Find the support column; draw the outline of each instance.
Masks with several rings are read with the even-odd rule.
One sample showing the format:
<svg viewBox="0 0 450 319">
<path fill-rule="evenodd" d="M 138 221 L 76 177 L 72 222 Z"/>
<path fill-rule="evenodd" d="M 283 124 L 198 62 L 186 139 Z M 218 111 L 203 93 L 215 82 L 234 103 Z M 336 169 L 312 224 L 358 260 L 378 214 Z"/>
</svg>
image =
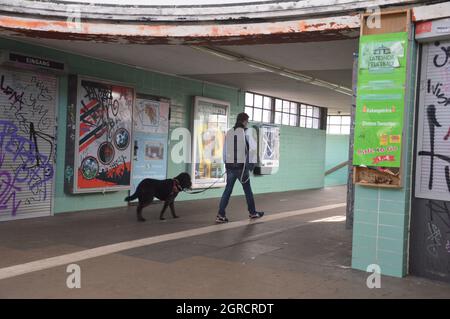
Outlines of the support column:
<svg viewBox="0 0 450 319">
<path fill-rule="evenodd" d="M 404 110 L 400 178 L 400 187 L 379 187 L 375 185 L 369 186 L 361 184 L 355 185 L 354 219 L 353 230 L 352 268 L 367 271 L 367 267 L 372 264 L 379 265 L 382 274 L 398 277 L 404 277 L 407 273 L 410 203 L 413 132 L 415 79 L 416 67 L 416 48 L 413 40 L 412 25 L 410 21 L 410 14 L 408 10 L 392 12 L 381 12 L 381 28 L 368 28 L 367 22 L 369 15 L 363 16 L 361 35 L 384 34 L 403 32 L 408 32 L 408 45 L 406 65 L 406 78 Z"/>
</svg>

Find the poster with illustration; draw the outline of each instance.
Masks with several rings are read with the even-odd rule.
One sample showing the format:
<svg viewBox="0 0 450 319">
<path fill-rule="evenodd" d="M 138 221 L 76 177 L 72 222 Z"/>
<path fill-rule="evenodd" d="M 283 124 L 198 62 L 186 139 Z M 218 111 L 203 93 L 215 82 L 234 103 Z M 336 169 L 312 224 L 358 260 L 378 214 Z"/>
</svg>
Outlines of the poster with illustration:
<svg viewBox="0 0 450 319">
<path fill-rule="evenodd" d="M 167 178 L 168 146 L 169 115 L 170 101 L 161 97 L 157 97 L 138 93 L 136 96 L 136 100 L 133 113 L 134 137 L 133 165 L 131 194 L 133 193 L 138 184 L 144 179 L 149 178 L 162 180 Z"/>
<path fill-rule="evenodd" d="M 260 155 L 261 163 L 267 166 L 274 167 L 278 167 L 279 163 L 279 135 L 280 135 L 279 131 L 279 127 L 273 126 L 260 126 L 260 139 L 261 151 Z"/>
<path fill-rule="evenodd" d="M 132 124 L 132 114 L 134 95 L 134 89 L 106 82 L 79 77 L 78 94 L 76 117 L 77 121 L 75 167 L 77 167 L 77 174 L 75 174 L 75 182 L 74 193 L 107 191 L 111 191 L 130 188 L 132 138 L 131 134 Z"/>
<path fill-rule="evenodd" d="M 147 142 L 145 146 L 145 159 L 148 160 L 162 160 L 164 157 L 164 152 L 165 146 L 163 143 L 159 142 L 151 141 L 152 142 Z"/>
<path fill-rule="evenodd" d="M 225 178 L 223 175 L 225 171 L 225 166 L 223 162 L 223 153 L 224 141 L 228 126 L 228 118 L 229 102 L 200 97 L 196 97 L 194 103 L 193 136 L 193 159 L 191 176 L 193 181 L 193 187 L 203 187 L 208 186 L 213 183 L 215 187 L 220 187 L 225 185 Z"/>
<path fill-rule="evenodd" d="M 147 97 L 143 95 L 138 95 L 136 100 L 136 104 L 134 118 L 134 129 L 141 132 L 161 134 L 167 134 L 168 130 L 169 120 L 169 105 L 167 102 L 156 100 L 155 98 Z"/>
</svg>

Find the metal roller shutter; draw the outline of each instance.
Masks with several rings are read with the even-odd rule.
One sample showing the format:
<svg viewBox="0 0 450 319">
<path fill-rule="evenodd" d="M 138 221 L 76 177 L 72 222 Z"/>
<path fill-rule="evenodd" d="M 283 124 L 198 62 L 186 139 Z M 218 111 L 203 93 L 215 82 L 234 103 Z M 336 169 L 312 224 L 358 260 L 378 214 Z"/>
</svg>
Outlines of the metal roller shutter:
<svg viewBox="0 0 450 319">
<path fill-rule="evenodd" d="M 450 140 L 450 39 L 441 39 L 428 41 L 422 45 L 422 50 L 420 67 L 419 92 L 417 126 L 417 137 L 415 153 L 415 182 L 413 186 L 413 195 L 411 203 L 410 246 L 409 267 L 410 273 L 419 276 L 450 282 Z"/>
<path fill-rule="evenodd" d="M 0 83 L 0 221 L 51 215 L 54 191 L 55 159 L 55 115 L 57 96 L 57 80 L 56 76 L 0 67 L 1 78 Z"/>
<path fill-rule="evenodd" d="M 450 191 L 445 172 L 445 167 L 450 165 L 447 161 L 443 160 L 431 156 L 426 152 L 431 152 L 437 155 L 442 155 L 450 157 L 450 141 L 448 136 L 450 124 L 450 65 L 449 57 L 445 54 L 445 50 L 450 47 L 450 40 L 428 43 L 423 45 L 420 87 L 420 94 L 418 128 L 418 138 L 417 145 L 419 152 L 417 159 L 416 182 L 415 196 L 419 198 L 424 198 L 450 201 Z"/>
</svg>

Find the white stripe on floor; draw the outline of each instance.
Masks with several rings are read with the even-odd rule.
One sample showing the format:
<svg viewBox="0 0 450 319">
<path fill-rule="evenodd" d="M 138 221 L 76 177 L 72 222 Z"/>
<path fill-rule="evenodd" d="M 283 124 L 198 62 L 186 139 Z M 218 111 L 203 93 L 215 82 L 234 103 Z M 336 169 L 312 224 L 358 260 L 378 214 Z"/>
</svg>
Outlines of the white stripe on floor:
<svg viewBox="0 0 450 319">
<path fill-rule="evenodd" d="M 245 226 L 251 224 L 268 222 L 300 215 L 329 210 L 346 206 L 346 203 L 335 204 L 286 212 L 265 216 L 259 220 L 247 220 L 232 222 L 226 224 L 214 225 L 183 231 L 135 240 L 113 244 L 85 250 L 79 252 L 48 258 L 26 263 L 3 268 L 0 269 L 0 280 L 26 274 L 59 266 L 66 265 L 89 259 L 111 254 L 127 250 L 168 241 L 186 238 Z"/>
</svg>

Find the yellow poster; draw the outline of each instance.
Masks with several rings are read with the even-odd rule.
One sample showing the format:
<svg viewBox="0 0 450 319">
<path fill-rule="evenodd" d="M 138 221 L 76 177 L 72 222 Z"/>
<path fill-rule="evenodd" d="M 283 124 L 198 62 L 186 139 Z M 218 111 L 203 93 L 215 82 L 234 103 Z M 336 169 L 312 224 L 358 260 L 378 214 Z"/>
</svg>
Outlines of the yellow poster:
<svg viewBox="0 0 450 319">
<path fill-rule="evenodd" d="M 192 171 L 193 185 L 199 187 L 216 182 L 218 186 L 224 185 L 225 181 L 224 177 L 225 169 L 223 161 L 223 151 L 225 134 L 228 128 L 228 114 L 229 102 L 221 101 L 200 97 L 195 98 L 193 131 L 193 156 Z"/>
</svg>

